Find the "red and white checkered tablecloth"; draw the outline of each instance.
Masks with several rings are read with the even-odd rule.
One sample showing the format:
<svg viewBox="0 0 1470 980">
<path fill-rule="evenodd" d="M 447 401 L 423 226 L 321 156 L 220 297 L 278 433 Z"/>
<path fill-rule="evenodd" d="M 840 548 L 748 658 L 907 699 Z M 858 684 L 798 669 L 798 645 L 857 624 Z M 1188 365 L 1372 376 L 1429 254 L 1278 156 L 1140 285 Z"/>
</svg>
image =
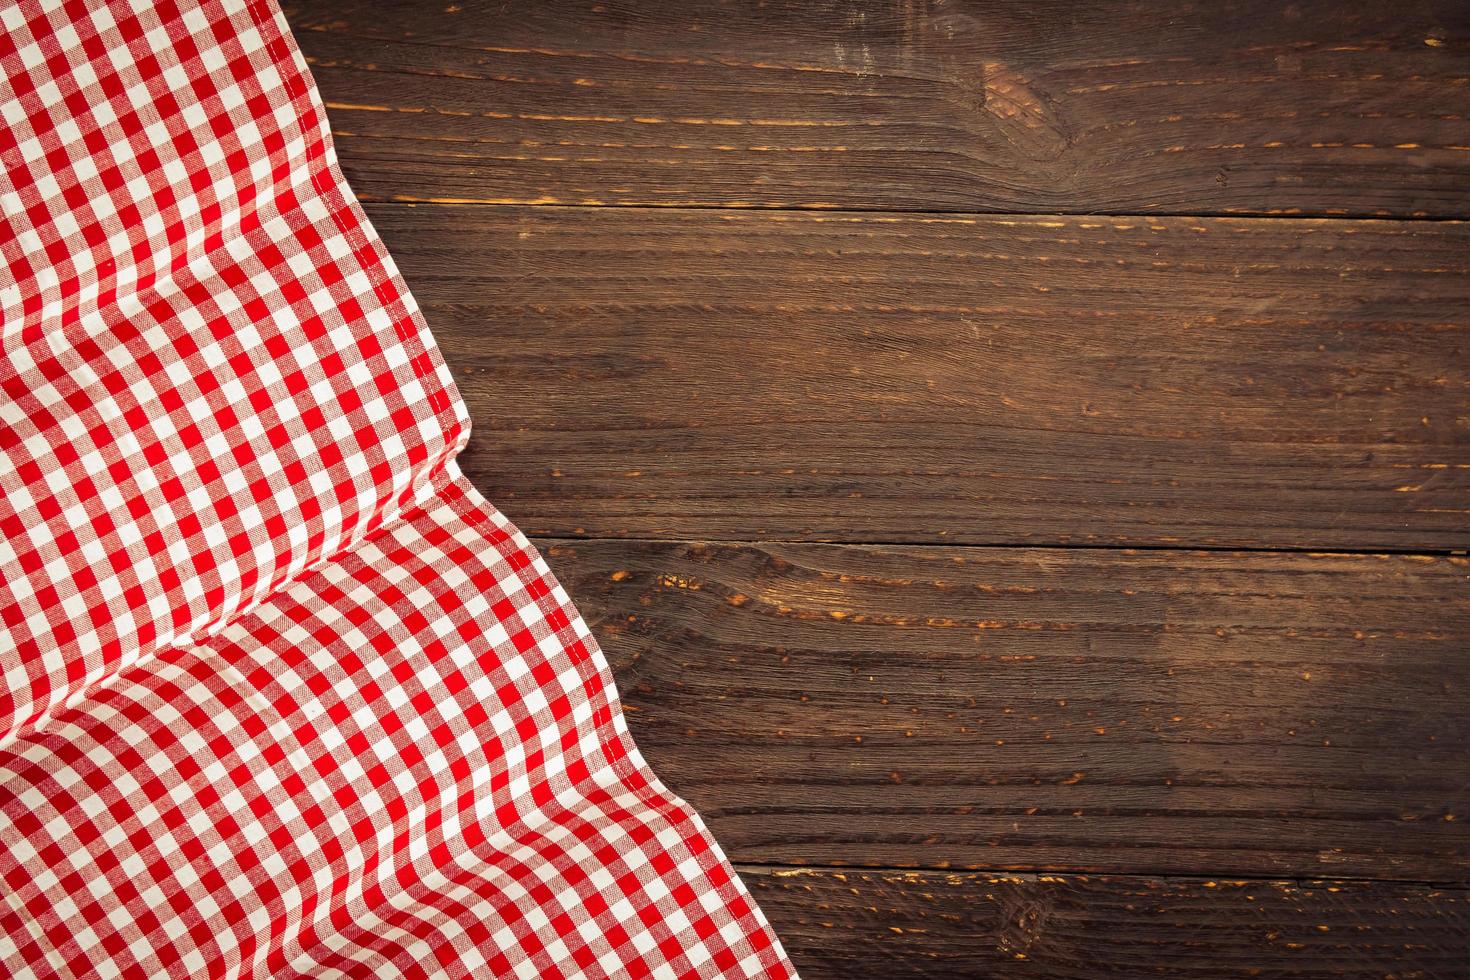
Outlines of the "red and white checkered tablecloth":
<svg viewBox="0 0 1470 980">
<path fill-rule="evenodd" d="M 0 973 L 17 976 L 792 977 L 777 940 L 697 816 L 657 781 L 631 743 L 604 658 L 567 596 L 529 542 L 463 478 L 454 461 L 470 430 L 465 408 L 406 288 L 335 164 L 323 108 L 279 11 L 267 0 L 29 0 L 0 4 L 0 313 Z"/>
</svg>

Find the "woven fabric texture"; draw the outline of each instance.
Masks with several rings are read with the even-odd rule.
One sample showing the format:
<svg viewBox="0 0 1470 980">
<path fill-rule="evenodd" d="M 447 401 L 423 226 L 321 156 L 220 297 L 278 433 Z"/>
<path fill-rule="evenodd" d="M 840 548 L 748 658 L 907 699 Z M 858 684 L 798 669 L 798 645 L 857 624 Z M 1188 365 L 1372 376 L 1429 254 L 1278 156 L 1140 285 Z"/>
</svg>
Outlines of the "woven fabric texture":
<svg viewBox="0 0 1470 980">
<path fill-rule="evenodd" d="M 324 111 L 279 10 L 265 0 L 30 0 L 0 7 L 0 634 L 0 971 L 13 976 L 793 977 L 777 940 L 697 815 L 658 782 L 631 743 L 604 657 L 570 600 L 530 543 L 463 478 L 454 460 L 469 435 L 469 418 L 412 298 L 335 164 Z"/>
</svg>

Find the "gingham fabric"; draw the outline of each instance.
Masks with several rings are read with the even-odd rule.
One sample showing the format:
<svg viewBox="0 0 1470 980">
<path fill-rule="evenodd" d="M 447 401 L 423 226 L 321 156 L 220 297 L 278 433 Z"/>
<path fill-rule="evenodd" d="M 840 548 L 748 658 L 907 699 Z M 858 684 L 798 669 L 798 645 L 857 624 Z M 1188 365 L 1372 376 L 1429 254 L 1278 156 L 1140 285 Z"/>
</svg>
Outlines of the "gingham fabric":
<svg viewBox="0 0 1470 980">
<path fill-rule="evenodd" d="M 792 977 L 780 945 L 698 817 L 654 778 L 631 743 L 603 656 L 563 590 L 529 542 L 462 477 L 454 461 L 470 430 L 463 404 L 407 290 L 336 167 L 321 102 L 279 12 L 265 0 L 32 0 L 0 6 L 0 257 L 0 878 L 0 973 L 16 976 Z"/>
</svg>

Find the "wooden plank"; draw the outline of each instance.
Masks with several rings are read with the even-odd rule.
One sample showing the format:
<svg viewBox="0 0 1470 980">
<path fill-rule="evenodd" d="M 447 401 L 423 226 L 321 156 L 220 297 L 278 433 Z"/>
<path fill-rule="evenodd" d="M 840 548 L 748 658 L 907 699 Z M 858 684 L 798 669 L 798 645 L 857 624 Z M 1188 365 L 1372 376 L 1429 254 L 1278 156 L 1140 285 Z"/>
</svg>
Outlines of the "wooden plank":
<svg viewBox="0 0 1470 980">
<path fill-rule="evenodd" d="M 657 772 L 699 809 L 734 860 L 765 864 L 1465 880 L 1470 872 L 1470 712 L 1466 711 L 1470 677 L 1470 558 L 1450 557 L 809 545 L 555 541 L 545 554 L 609 653 L 637 740 Z"/>
<path fill-rule="evenodd" d="M 1465 215 L 1470 207 L 1470 124 L 1466 114 L 1470 63 L 1470 6 L 1448 3 L 1410 5 L 1258 0 L 1186 5 L 1129 0 L 1077 4 L 1068 0 L 849 0 L 821 3 L 690 3 L 672 0 L 600 5 L 573 0 L 458 0 L 451 4 L 384 4 L 366 0 L 302 0 L 286 9 L 326 100 L 348 175 L 359 193 L 380 199 L 454 199 L 496 202 L 1044 212 Z"/>
<path fill-rule="evenodd" d="M 426 312 L 473 412 L 477 433 L 463 462 L 480 487 L 536 535 L 1321 548 L 1455 549 L 1470 546 L 1470 324 L 1470 226 L 1462 223 L 1097 217 L 954 217 L 679 210 L 376 206 L 369 210 Z"/>
<path fill-rule="evenodd" d="M 1470 893 L 1456 889 L 1346 881 L 1219 880 L 1080 876 L 1019 876 L 960 873 L 742 868 L 740 873 L 773 924 L 805 980 L 846 980 L 853 977 L 1015 977 L 1088 980 L 1104 975 L 1217 978 L 1270 976 L 1328 980 L 1463 976 L 1470 961 Z"/>
</svg>

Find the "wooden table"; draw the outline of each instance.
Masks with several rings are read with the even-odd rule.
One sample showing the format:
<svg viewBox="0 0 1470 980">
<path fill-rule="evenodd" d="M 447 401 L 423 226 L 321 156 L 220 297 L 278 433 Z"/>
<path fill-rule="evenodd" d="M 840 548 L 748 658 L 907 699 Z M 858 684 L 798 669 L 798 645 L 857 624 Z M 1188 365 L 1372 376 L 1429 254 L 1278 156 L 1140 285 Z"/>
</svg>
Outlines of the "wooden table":
<svg viewBox="0 0 1470 980">
<path fill-rule="evenodd" d="M 465 469 L 543 548 L 608 650 L 639 742 L 657 771 L 705 815 L 808 978 L 1127 975 L 1470 976 L 1470 287 L 1470 79 L 1470 4 L 1450 3 L 845 0 L 433 2 L 309 0 L 287 10 L 327 102 L 343 166 L 425 310 L 476 420 Z"/>
</svg>

